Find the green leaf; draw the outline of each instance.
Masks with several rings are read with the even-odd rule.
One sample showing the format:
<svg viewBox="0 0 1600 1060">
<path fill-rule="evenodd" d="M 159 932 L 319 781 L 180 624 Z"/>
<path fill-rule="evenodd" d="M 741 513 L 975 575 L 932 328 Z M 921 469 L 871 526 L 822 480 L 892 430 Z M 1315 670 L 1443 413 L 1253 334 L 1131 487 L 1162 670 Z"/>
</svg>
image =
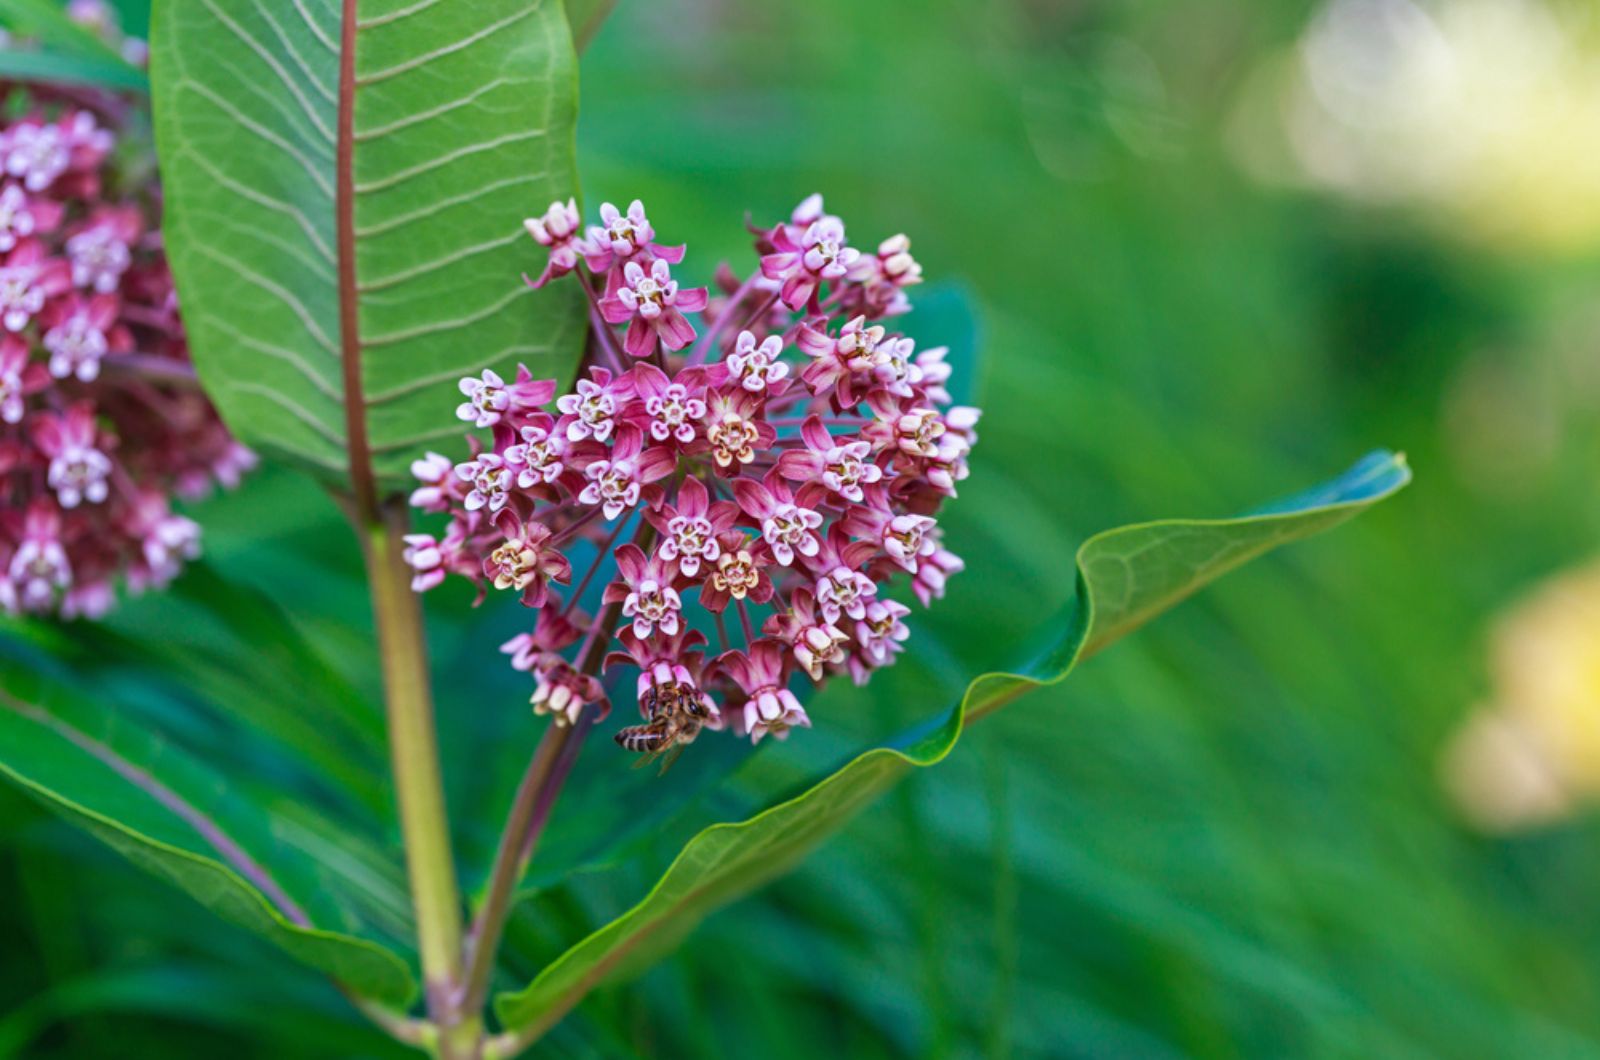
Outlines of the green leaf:
<svg viewBox="0 0 1600 1060">
<path fill-rule="evenodd" d="M 147 88 L 147 80 L 143 72 L 119 60 L 50 51 L 24 51 L 7 49 L 0 51 L 0 77 L 25 81 L 94 85 L 110 89 L 125 89 L 142 91 Z"/>
<path fill-rule="evenodd" d="M 521 219 L 574 194 L 575 57 L 560 0 L 479 0 L 468 5 L 427 0 L 349 0 L 344 13 L 333 0 L 161 0 L 154 21 L 152 80 L 158 150 L 169 206 L 164 227 L 198 373 L 231 429 L 248 444 L 304 465 L 362 498 L 405 482 L 409 462 L 430 448 L 458 446 L 464 431 L 453 416 L 459 378 L 491 368 L 508 377 L 524 362 L 538 376 L 568 379 L 581 353 L 584 313 L 580 291 L 569 285 L 534 295 L 520 277 L 541 264 L 542 252 L 522 231 Z"/>
<path fill-rule="evenodd" d="M 597 984 L 660 956 L 711 911 L 786 871 L 914 767 L 933 766 L 952 750 L 966 723 L 993 711 L 1033 689 L 1062 680 L 1079 660 L 1107 646 L 1226 572 L 1274 548 L 1333 527 L 1401 489 L 1411 477 L 1402 456 L 1375 452 L 1328 485 L 1241 518 L 1214 520 L 1167 520 L 1114 529 L 1087 540 L 1077 552 L 1077 593 L 1056 624 L 1055 639 L 1034 663 L 1014 673 L 987 673 L 971 682 L 961 702 L 939 721 L 891 744 L 866 752 L 803 793 L 745 821 L 712 826 L 693 837 L 644 900 L 561 955 L 525 989 L 498 997 L 495 1011 L 519 1043 L 539 1037 Z"/>
<path fill-rule="evenodd" d="M 35 658 L 17 658 L 18 645 L 10 643 L 0 664 L 0 774 L 147 871 L 172 883 L 223 918 L 267 939 L 299 962 L 331 975 L 357 994 L 398 1008 L 410 1004 L 417 987 L 407 962 L 374 941 L 314 925 L 313 916 L 325 921 L 339 916 L 338 898 L 331 894 L 330 866 L 319 865 L 307 850 L 294 850 L 298 828 L 294 820 L 267 815 L 241 796 L 242 791 L 168 741 L 152 736 L 131 712 L 106 709 L 75 693 L 65 681 L 44 676 L 45 666 Z"/>
<path fill-rule="evenodd" d="M 14 46 L 19 39 L 28 46 L 0 48 L 0 77 L 42 82 L 89 84 L 111 89 L 144 91 L 149 86 L 144 72 L 128 61 L 90 29 L 67 17 L 62 4 L 52 0 L 0 0 L 0 27 L 12 36 Z"/>
<path fill-rule="evenodd" d="M 67 16 L 64 5 L 56 0 L 0 0 L 0 26 L 13 35 L 32 39 L 57 49 L 75 54 L 96 56 L 120 62 L 133 69 L 114 48 L 88 27 Z"/>
</svg>

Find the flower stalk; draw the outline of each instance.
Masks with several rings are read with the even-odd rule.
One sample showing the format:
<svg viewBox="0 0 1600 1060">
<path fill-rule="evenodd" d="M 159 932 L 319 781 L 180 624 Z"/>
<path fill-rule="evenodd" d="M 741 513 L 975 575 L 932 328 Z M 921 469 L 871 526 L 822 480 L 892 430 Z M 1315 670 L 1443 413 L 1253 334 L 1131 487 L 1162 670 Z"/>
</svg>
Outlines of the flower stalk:
<svg viewBox="0 0 1600 1060">
<path fill-rule="evenodd" d="M 391 758 L 429 1014 L 437 1026 L 436 1053 L 443 1060 L 471 1060 L 477 1053 L 482 1031 L 481 1016 L 474 1010 L 463 1010 L 456 1002 L 463 969 L 462 920 L 437 743 L 427 655 L 419 599 L 410 589 L 411 571 L 403 559 L 401 542 L 410 518 L 403 504 L 384 503 L 363 536 L 383 675 Z"/>
</svg>

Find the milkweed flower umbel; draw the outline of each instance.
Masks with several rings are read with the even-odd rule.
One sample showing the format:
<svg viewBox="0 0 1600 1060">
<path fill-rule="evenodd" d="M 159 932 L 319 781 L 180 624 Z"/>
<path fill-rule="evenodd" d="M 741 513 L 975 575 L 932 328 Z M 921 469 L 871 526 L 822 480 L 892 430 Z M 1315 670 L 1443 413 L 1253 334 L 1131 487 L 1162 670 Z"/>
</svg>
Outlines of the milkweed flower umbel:
<svg viewBox="0 0 1600 1060">
<path fill-rule="evenodd" d="M 724 728 L 758 741 L 812 725 L 795 687 L 845 674 L 862 683 L 906 648 L 911 610 L 895 593 L 930 604 L 963 562 L 944 548 L 935 515 L 965 474 L 979 412 L 952 404 L 945 349 L 922 350 L 891 321 L 911 307 L 904 290 L 922 280 L 906 236 L 893 236 L 865 255 L 846 243 L 844 224 L 812 195 L 786 221 L 756 232 L 757 264 L 745 279 L 719 267 L 717 301 L 673 277 L 685 248 L 660 245 L 642 202 L 622 211 L 607 203 L 581 238 L 575 204 L 556 202 L 525 227 L 549 255 L 535 288 L 572 274 L 590 301 L 595 326 L 580 376 L 567 394 L 521 370 L 510 386 L 491 370 L 461 381 L 460 418 L 491 435 L 472 439 L 470 458 L 455 465 L 436 453 L 416 462 L 413 504 L 425 513 L 449 513 L 442 535 L 412 534 L 407 553 L 420 592 L 456 573 L 486 589 L 513 590 L 538 614 L 534 628 L 503 645 L 514 667 L 534 675 L 533 708 L 562 726 L 611 709 L 604 678 L 631 667 L 642 724 L 623 729 L 617 741 L 630 749 L 660 751 Z"/>
<path fill-rule="evenodd" d="M 126 109 L 119 102 L 97 114 L 93 91 L 75 92 L 69 103 L 45 87 L 8 83 L 0 91 L 11 121 L 0 127 L 0 612 L 96 617 L 113 605 L 118 581 L 134 591 L 165 586 L 199 550 L 199 526 L 171 509 L 174 498 L 196 496 L 215 482 L 231 486 L 255 458 L 232 439 L 192 379 L 183 330 L 157 224 L 159 189 L 116 170 L 116 133 L 103 122 Z M 528 400 L 548 402 L 550 395 L 534 392 Z"/>
</svg>

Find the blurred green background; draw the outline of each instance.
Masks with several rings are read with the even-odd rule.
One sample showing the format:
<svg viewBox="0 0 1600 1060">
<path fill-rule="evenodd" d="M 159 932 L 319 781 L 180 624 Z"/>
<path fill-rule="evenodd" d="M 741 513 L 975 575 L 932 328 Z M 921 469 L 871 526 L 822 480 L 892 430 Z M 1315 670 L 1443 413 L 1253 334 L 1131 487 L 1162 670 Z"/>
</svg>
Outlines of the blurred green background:
<svg viewBox="0 0 1600 1060">
<path fill-rule="evenodd" d="M 1077 672 L 973 730 L 948 762 L 906 784 L 781 882 L 709 919 L 665 964 L 587 1000 L 534 1055 L 848 1057 L 1600 1056 L 1600 830 L 1582 810 L 1514 834 L 1480 832 L 1441 783 L 1441 756 L 1472 710 L 1495 695 L 1487 657 L 1494 618 L 1542 579 L 1594 556 L 1600 521 L 1600 185 L 1576 181 L 1597 151 L 1594 18 L 1587 8 L 1493 2 L 1034 0 L 868 4 L 853 0 L 623 2 L 583 60 L 580 149 L 588 206 L 642 196 L 663 239 L 690 241 L 689 273 L 750 264 L 742 213 L 770 220 L 816 189 L 862 244 L 905 230 L 930 279 L 958 281 L 973 296 L 986 358 L 980 446 L 948 526 L 970 568 L 926 622 L 929 647 L 866 695 L 831 688 L 813 711 L 817 727 L 716 784 L 718 763 L 682 761 L 668 781 L 706 793 L 647 839 L 522 907 L 512 939 L 528 970 L 638 897 L 688 828 L 756 806 L 863 745 L 944 708 L 969 674 L 1018 659 L 1033 629 L 1070 595 L 1074 545 L 1096 529 L 1156 516 L 1227 514 L 1330 475 L 1377 444 L 1407 451 L 1418 476 L 1412 490 L 1348 527 L 1240 572 Z M 327 988 L 4 789 L 0 808 L 0 1056 L 397 1056 Z M 212 565 L 273 595 L 369 688 L 358 566 L 331 507 L 295 476 L 272 471 L 201 509 Z M 482 749 L 535 733 L 493 646 L 523 620 L 502 608 L 451 622 L 465 594 L 433 608 L 448 762 L 464 860 L 481 866 L 519 761 L 489 762 Z M 594 748 L 558 813 L 651 821 L 653 790 Z M 1576 79 L 1516 98 L 1517 113 L 1472 141 L 1448 107 L 1481 101 L 1460 79 L 1518 70 Z M 125 607 L 112 626 L 203 641 L 168 601 Z M 1459 11 L 1515 9 L 1532 30 L 1461 37 Z M 555 858 L 580 843 L 553 831 Z"/>
</svg>

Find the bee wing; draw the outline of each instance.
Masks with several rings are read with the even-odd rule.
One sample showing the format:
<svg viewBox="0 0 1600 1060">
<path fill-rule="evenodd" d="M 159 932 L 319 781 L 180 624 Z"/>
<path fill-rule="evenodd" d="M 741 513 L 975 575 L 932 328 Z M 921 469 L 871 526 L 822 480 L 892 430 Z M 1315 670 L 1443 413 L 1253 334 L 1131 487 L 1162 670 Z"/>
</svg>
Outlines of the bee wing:
<svg viewBox="0 0 1600 1060">
<path fill-rule="evenodd" d="M 657 776 L 663 776 L 675 762 L 684 750 L 685 744 L 679 742 L 673 744 L 670 748 L 651 757 L 660 757 L 662 762 Z"/>
</svg>

